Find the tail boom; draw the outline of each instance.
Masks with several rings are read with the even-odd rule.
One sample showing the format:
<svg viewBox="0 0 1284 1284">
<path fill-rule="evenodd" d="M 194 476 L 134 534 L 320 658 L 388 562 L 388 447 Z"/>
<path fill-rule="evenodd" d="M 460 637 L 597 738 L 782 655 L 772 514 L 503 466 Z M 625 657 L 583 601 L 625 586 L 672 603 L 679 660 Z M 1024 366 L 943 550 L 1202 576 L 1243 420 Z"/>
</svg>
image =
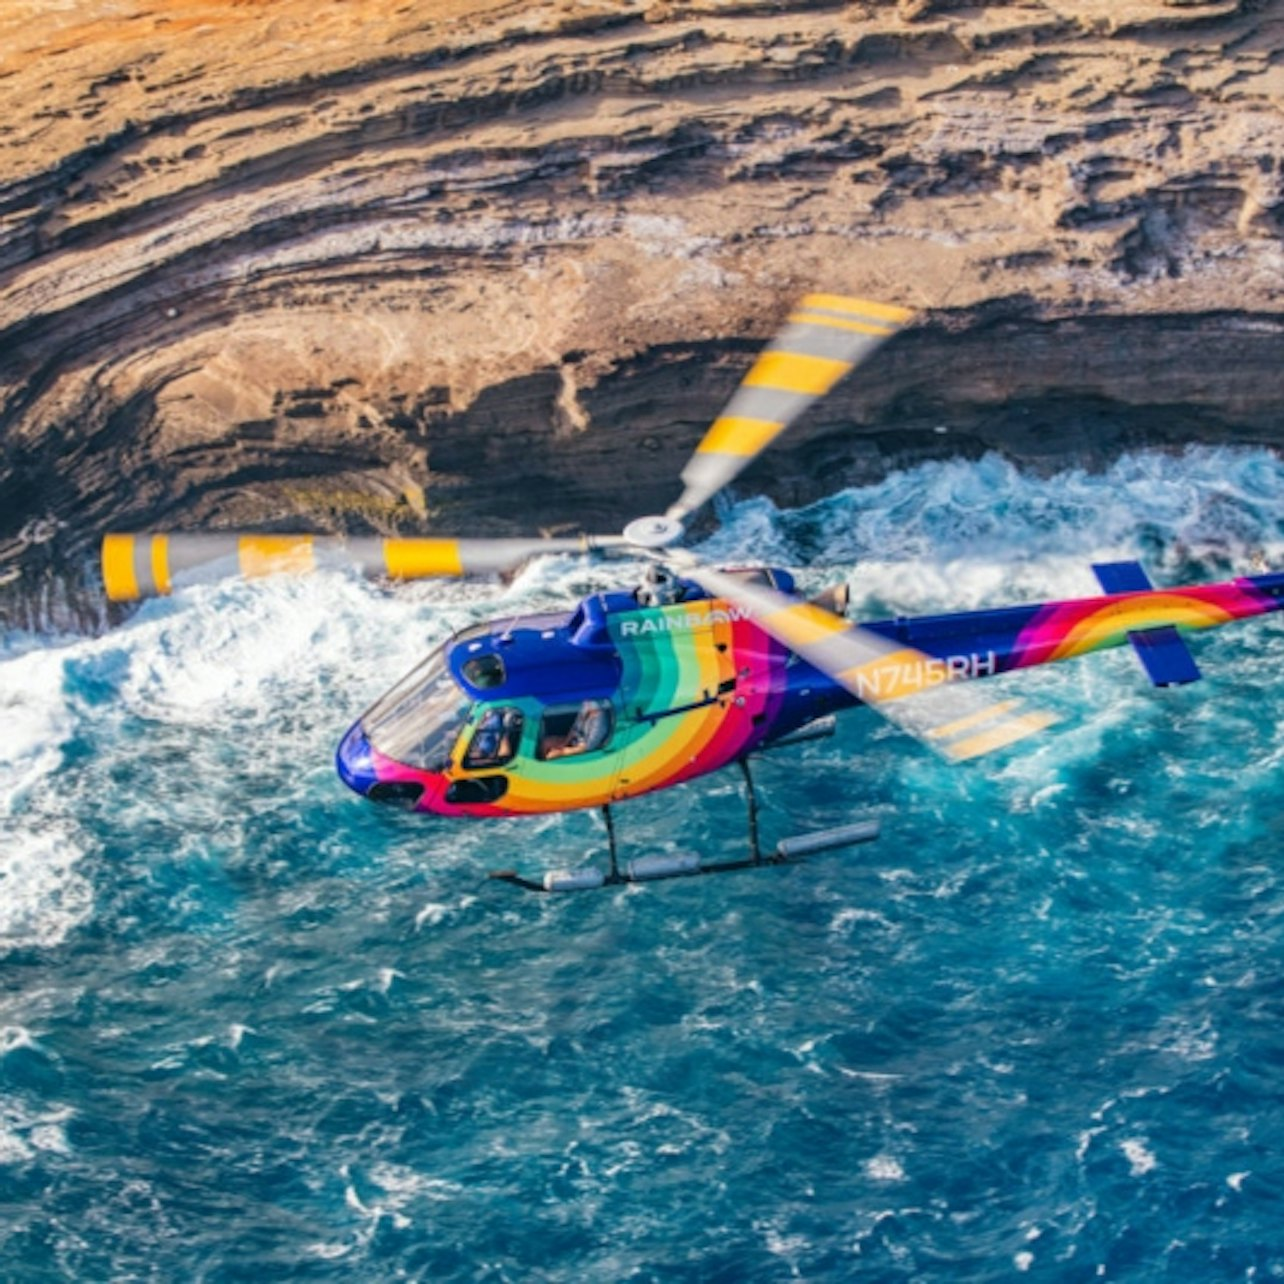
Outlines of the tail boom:
<svg viewBox="0 0 1284 1284">
<path fill-rule="evenodd" d="M 1138 649 L 1164 653 L 1155 671 L 1143 656 L 1153 681 L 1157 671 L 1164 684 L 1197 678 L 1179 659 L 1174 644 L 1184 653 L 1183 634 L 1215 628 L 1284 609 L 1284 573 L 1275 572 L 1207 585 L 1115 592 L 1087 598 L 948 615 L 915 617 L 868 624 L 867 628 L 910 645 L 950 666 L 952 677 L 979 678 L 1077 657 L 1132 642 Z"/>
</svg>

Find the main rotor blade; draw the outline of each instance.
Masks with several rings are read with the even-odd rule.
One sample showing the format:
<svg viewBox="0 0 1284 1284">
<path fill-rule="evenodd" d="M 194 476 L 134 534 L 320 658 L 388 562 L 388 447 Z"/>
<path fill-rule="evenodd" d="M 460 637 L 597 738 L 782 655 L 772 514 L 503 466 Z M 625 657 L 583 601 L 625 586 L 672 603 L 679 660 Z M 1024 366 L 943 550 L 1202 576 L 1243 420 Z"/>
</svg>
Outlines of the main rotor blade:
<svg viewBox="0 0 1284 1284">
<path fill-rule="evenodd" d="M 682 573 L 713 594 L 742 608 L 762 629 L 889 720 L 952 761 L 964 761 L 1021 740 L 1059 721 L 1055 715 L 1035 710 L 1020 712 L 1020 698 L 992 702 L 977 689 L 955 680 L 946 662 L 849 622 L 820 607 L 711 568 L 683 566 Z"/>
<path fill-rule="evenodd" d="M 482 539 L 398 538 L 229 533 L 207 534 L 174 533 L 145 535 L 109 534 L 102 541 L 102 571 L 109 600 L 129 601 L 167 593 L 188 583 L 227 574 L 254 577 L 279 573 L 308 573 L 319 567 L 353 567 L 368 575 L 404 579 L 494 574 L 514 570 L 535 556 L 620 546 L 625 542 L 618 536 Z"/>
<path fill-rule="evenodd" d="M 911 319 L 913 312 L 902 307 L 836 295 L 814 294 L 806 296 L 788 318 L 788 322 L 761 354 L 718 419 L 714 422 L 681 475 L 686 490 L 667 516 L 681 522 L 730 482 L 814 402 L 828 393 L 843 376 L 865 360 Z"/>
</svg>

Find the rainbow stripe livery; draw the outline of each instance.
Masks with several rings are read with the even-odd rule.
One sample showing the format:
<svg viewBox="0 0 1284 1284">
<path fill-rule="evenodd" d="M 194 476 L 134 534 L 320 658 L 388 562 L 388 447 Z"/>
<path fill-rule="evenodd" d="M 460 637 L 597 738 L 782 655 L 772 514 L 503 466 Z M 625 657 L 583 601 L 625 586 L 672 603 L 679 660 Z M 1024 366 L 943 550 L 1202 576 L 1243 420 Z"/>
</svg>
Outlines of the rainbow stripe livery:
<svg viewBox="0 0 1284 1284">
<path fill-rule="evenodd" d="M 909 709 L 980 679 L 1132 642 L 1156 641 L 1185 650 L 1177 635 L 1262 615 L 1284 607 L 1284 573 L 1174 589 L 1138 589 L 1077 600 L 864 623 L 859 632 L 884 640 L 886 651 L 841 684 L 807 661 L 807 642 L 825 645 L 845 632 L 832 615 L 792 598 L 800 646 L 788 647 L 758 626 L 751 612 L 686 579 L 678 582 L 682 600 L 664 607 L 645 607 L 629 592 L 598 593 L 567 614 L 478 626 L 449 641 L 351 728 L 336 756 L 343 780 L 361 793 L 445 815 L 522 815 L 599 806 L 662 789 L 722 768 L 828 714 L 864 703 L 892 701 Z M 1052 719 L 1007 698 L 920 729 L 924 739 L 952 759 L 964 759 L 997 749 L 1049 725 Z M 780 570 L 737 573 L 741 581 L 766 583 L 777 595 L 793 590 L 791 576 Z M 1139 567 L 1124 563 L 1125 582 L 1145 582 Z M 577 732 L 588 720 L 598 727 L 592 738 Z"/>
<path fill-rule="evenodd" d="M 1099 598 L 1057 603 L 1044 608 L 1017 638 L 1015 668 L 1066 659 L 1127 642 L 1129 634 L 1167 626 L 1191 631 L 1218 627 L 1236 619 L 1249 618 L 1275 608 L 1275 600 L 1253 580 L 1239 580 L 1228 583 L 1170 591 L 1144 591 Z"/>
</svg>

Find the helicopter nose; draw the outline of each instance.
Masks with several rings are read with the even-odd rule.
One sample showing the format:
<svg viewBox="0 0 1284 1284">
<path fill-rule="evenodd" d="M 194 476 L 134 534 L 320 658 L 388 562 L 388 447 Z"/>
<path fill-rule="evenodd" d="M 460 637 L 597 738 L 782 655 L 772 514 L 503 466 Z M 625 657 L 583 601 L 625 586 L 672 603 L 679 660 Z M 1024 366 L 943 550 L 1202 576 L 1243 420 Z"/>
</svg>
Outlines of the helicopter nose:
<svg viewBox="0 0 1284 1284">
<path fill-rule="evenodd" d="M 412 781 L 380 781 L 375 769 L 371 744 L 359 721 L 346 733 L 336 752 L 336 765 L 338 773 L 346 785 L 359 794 L 376 802 L 393 804 L 413 809 L 424 791 L 424 784 Z"/>
<path fill-rule="evenodd" d="M 336 766 L 339 776 L 349 788 L 364 796 L 379 782 L 375 772 L 370 743 L 359 721 L 351 727 L 342 740 L 336 752 Z"/>
</svg>

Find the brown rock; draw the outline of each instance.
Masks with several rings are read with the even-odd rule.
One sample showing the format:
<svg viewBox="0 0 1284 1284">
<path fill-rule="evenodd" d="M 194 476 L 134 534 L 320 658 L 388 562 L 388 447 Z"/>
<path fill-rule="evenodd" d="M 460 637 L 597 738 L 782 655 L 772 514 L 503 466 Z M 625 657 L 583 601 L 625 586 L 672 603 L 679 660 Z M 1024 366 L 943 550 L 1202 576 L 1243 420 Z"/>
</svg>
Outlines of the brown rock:
<svg viewBox="0 0 1284 1284">
<path fill-rule="evenodd" d="M 672 500 L 681 463 L 795 295 L 816 286 L 914 304 L 923 317 L 747 478 L 790 501 L 944 451 L 996 449 L 1041 466 L 1191 438 L 1279 443 L 1284 361 L 1284 83 L 1274 59 L 1284 33 L 1276 8 L 1241 0 L 1033 0 L 831 5 L 772 0 L 470 2 L 315 6 L 311 1 L 172 0 L 127 11 L 101 0 L 64 8 L 17 0 L 0 17 L 0 564 L 30 554 L 32 520 L 55 532 L 40 548 L 74 556 L 107 528 L 222 524 L 509 532 L 572 520 L 605 527 Z"/>
</svg>

